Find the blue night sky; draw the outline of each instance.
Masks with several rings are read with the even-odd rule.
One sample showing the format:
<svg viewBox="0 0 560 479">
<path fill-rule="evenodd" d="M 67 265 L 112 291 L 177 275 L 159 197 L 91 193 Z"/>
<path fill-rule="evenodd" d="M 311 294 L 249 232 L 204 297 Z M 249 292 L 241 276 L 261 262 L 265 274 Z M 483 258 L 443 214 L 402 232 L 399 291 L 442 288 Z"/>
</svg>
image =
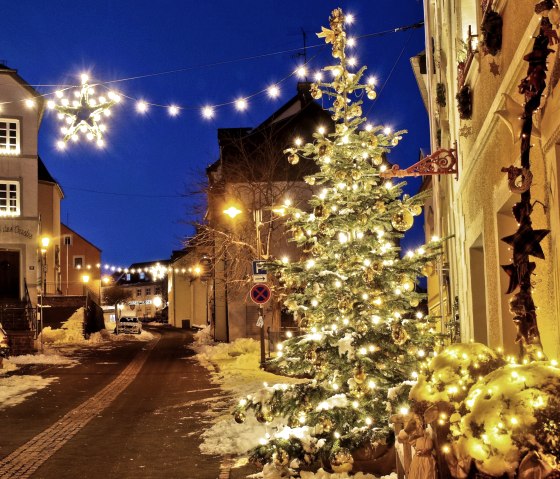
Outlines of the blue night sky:
<svg viewBox="0 0 560 479">
<path fill-rule="evenodd" d="M 338 6 L 357 17 L 349 32 L 351 36 L 365 35 L 415 23 L 423 19 L 422 0 L 357 0 L 348 2 L 325 0 L 241 0 L 235 1 L 147 0 L 59 0 L 53 1 L 17 0 L 3 6 L 0 57 L 41 93 L 53 93 L 59 85 L 79 84 L 81 72 L 87 71 L 94 82 L 118 81 L 111 85 L 128 98 L 115 108 L 108 122 L 107 147 L 101 150 L 87 143 L 72 144 L 63 153 L 56 148 L 60 126 L 55 114 L 45 113 L 40 132 L 40 155 L 65 192 L 60 219 L 102 249 L 103 262 L 124 267 L 133 262 L 166 259 L 192 231 L 186 222 L 196 220 L 193 196 L 187 195 L 204 176 L 204 168 L 218 158 L 217 127 L 256 126 L 296 93 L 296 79 L 292 77 L 281 84 L 281 97 L 273 101 L 263 94 L 251 100 L 248 111 L 240 114 L 231 105 L 219 108 L 213 121 L 203 120 L 198 109 L 205 104 L 220 104 L 258 92 L 290 75 L 303 60 L 296 52 L 303 45 L 301 29 L 306 31 L 308 45 L 324 44 L 314 34 L 327 25 L 330 12 Z M 409 131 L 390 159 L 404 167 L 417 161 L 419 148 L 429 149 L 427 116 L 408 59 L 424 49 L 423 29 L 358 39 L 355 55 L 384 86 L 367 117 L 371 122 Z M 135 112 L 135 99 L 166 105 L 175 104 L 188 108 L 172 119 L 165 108 L 151 107 L 145 116 Z M 331 62 L 329 48 L 309 48 L 310 69 L 316 70 Z M 417 227 L 403 247 L 420 244 L 421 225 L 417 218 Z M 152 75 L 175 70 L 182 72 Z"/>
</svg>

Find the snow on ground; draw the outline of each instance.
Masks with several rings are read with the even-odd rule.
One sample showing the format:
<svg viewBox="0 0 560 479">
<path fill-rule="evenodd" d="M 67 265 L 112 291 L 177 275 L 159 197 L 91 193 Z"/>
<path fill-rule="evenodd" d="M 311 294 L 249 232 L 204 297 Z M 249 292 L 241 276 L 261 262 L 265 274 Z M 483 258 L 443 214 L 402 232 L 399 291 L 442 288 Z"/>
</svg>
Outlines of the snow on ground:
<svg viewBox="0 0 560 479">
<path fill-rule="evenodd" d="M 202 452 L 209 455 L 242 454 L 257 445 L 259 440 L 274 427 L 275 423 L 267 424 L 258 423 L 253 415 L 248 415 L 246 421 L 242 424 L 236 424 L 230 413 L 232 406 L 241 398 L 262 388 L 264 381 L 270 384 L 281 383 L 292 383 L 302 381 L 276 375 L 263 371 L 259 368 L 260 346 L 258 341 L 246 338 L 238 339 L 231 343 L 213 343 L 208 327 L 195 334 L 195 349 L 198 353 L 197 358 L 211 373 L 212 382 L 220 385 L 223 390 L 227 392 L 227 396 L 220 402 L 213 401 L 213 409 L 225 409 L 224 413 L 213 418 L 214 424 L 202 434 L 203 442 L 200 447 Z M 213 414 L 210 410 L 207 415 L 211 417 Z"/>
<path fill-rule="evenodd" d="M 4 377 L 0 378 L 0 409 L 4 409 L 8 407 L 14 406 L 22 402 L 28 397 L 32 395 L 36 392 L 46 387 L 58 379 L 56 378 L 45 378 L 35 375 L 25 375 L 21 376 L 13 375 L 15 376 Z"/>
<path fill-rule="evenodd" d="M 38 375 L 26 375 L 12 374 L 24 365 L 48 365 L 68 367 L 74 367 L 79 361 L 72 356 L 86 346 L 100 347 L 123 341 L 151 341 L 155 336 L 147 331 L 142 331 L 141 335 L 124 334 L 117 335 L 105 329 L 90 335 L 89 339 L 83 338 L 83 308 L 79 308 L 59 329 L 45 328 L 37 340 L 37 345 L 42 344 L 43 353 L 18 356 L 13 356 L 3 361 L 3 366 L 0 370 L 0 409 L 17 405 L 36 392 L 50 385 L 57 377 L 45 378 Z"/>
</svg>

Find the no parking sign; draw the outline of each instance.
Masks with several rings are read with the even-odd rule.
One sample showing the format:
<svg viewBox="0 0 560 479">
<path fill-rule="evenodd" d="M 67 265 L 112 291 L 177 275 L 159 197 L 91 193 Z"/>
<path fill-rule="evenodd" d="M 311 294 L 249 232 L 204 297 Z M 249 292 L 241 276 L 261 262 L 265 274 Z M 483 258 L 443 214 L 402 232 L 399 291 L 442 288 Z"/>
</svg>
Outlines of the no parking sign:
<svg viewBox="0 0 560 479">
<path fill-rule="evenodd" d="M 253 302 L 260 305 L 266 303 L 270 300 L 271 296 L 271 291 L 269 287 L 265 284 L 256 284 L 251 287 L 250 293 L 250 297 Z"/>
</svg>

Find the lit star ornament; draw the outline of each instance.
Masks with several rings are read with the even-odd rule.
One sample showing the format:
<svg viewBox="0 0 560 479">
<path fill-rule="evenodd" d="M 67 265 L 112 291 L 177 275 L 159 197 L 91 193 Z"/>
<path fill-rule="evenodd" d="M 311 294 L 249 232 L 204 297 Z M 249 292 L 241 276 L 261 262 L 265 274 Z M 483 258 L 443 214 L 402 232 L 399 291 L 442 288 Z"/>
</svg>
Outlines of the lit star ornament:
<svg viewBox="0 0 560 479">
<path fill-rule="evenodd" d="M 103 116 L 109 116 L 111 107 L 120 101 L 120 96 L 113 92 L 109 92 L 106 98 L 102 95 L 97 98 L 93 98 L 94 89 L 88 83 L 88 77 L 82 74 L 82 83 L 80 91 L 74 89 L 74 95 L 78 98 L 72 101 L 64 97 L 63 92 L 57 92 L 58 102 L 50 101 L 47 106 L 58 111 L 58 117 L 66 123 L 61 128 L 61 132 L 64 136 L 57 144 L 59 148 L 64 148 L 66 144 L 69 140 L 78 141 L 81 133 L 89 141 L 96 141 L 96 144 L 100 147 L 104 146 L 103 134 L 106 130 L 106 126 L 101 121 Z"/>
</svg>

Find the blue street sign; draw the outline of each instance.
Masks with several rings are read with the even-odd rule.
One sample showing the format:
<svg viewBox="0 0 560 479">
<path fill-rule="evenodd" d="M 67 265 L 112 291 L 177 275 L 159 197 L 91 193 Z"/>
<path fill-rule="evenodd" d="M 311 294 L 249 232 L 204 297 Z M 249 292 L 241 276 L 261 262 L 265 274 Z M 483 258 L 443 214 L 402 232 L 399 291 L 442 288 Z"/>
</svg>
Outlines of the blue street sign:
<svg viewBox="0 0 560 479">
<path fill-rule="evenodd" d="M 266 275 L 267 271 L 264 266 L 265 262 L 266 261 L 260 260 L 253 260 L 252 263 L 252 269 L 253 275 Z"/>
</svg>

